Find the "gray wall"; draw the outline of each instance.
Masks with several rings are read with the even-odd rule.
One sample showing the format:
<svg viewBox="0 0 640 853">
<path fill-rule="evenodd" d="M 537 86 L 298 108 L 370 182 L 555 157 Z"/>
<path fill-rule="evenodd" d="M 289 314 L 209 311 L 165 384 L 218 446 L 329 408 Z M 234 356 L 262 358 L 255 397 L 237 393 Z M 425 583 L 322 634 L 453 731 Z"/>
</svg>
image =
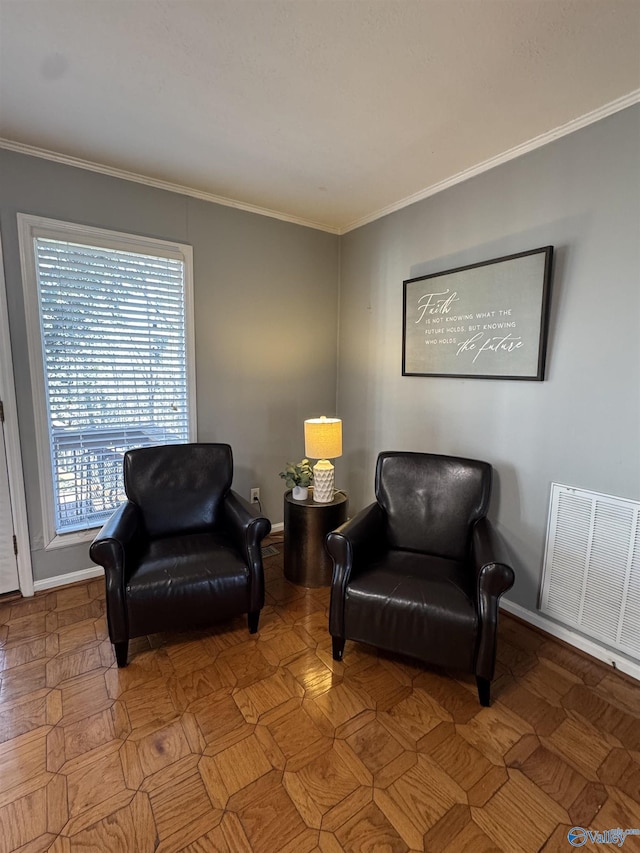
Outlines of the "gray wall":
<svg viewBox="0 0 640 853">
<path fill-rule="evenodd" d="M 303 418 L 336 411 L 344 420 L 344 457 L 336 462 L 338 485 L 349 489 L 351 514 L 372 499 L 375 458 L 381 449 L 410 449 L 466 455 L 490 460 L 497 470 L 492 513 L 510 548 L 518 578 L 510 599 L 535 610 L 542 562 L 550 485 L 553 481 L 640 500 L 640 108 L 634 107 L 338 239 L 328 234 L 82 170 L 0 150 L 0 214 L 35 580 L 89 567 L 87 547 L 44 551 L 16 219 L 18 211 L 189 243 L 194 246 L 198 431 L 201 441 L 230 441 L 236 458 L 235 486 L 246 496 L 251 485 L 260 485 L 265 510 L 275 523 L 282 520 L 282 482 L 277 476 L 285 461 L 303 456 Z M 401 377 L 402 280 L 549 244 L 556 248 L 546 382 L 531 382 Z"/>
<path fill-rule="evenodd" d="M 640 500 L 640 108 L 633 107 L 457 186 L 354 231 L 342 238 L 338 390 L 338 413 L 344 420 L 345 455 L 341 461 L 353 511 L 372 499 L 375 459 L 381 449 L 405 449 L 454 454 L 490 460 L 496 469 L 492 514 L 508 543 L 518 578 L 510 600 L 535 611 L 540 581 L 551 483 L 555 482 Z M 401 377 L 402 280 L 551 244 L 556 248 L 546 382 Z"/>
<path fill-rule="evenodd" d="M 277 475 L 287 461 L 303 455 L 303 418 L 335 413 L 339 240 L 334 235 L 102 175 L 11 152 L 0 150 L 0 230 L 2 237 L 28 515 L 35 580 L 90 567 L 87 545 L 44 551 L 32 404 L 17 231 L 16 212 L 21 212 L 192 244 L 194 251 L 194 280 L 198 439 L 205 441 L 227 441 L 233 446 L 235 463 L 234 487 L 248 498 L 251 486 L 260 486 L 264 510 L 275 523 L 282 520 L 283 481 Z"/>
</svg>

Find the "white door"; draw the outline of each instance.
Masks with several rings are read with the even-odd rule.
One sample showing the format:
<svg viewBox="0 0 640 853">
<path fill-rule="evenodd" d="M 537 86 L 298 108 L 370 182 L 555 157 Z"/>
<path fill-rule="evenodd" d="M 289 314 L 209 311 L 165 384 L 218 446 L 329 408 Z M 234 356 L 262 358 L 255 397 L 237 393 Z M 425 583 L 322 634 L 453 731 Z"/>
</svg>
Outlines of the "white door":
<svg viewBox="0 0 640 853">
<path fill-rule="evenodd" d="M 14 528 L 9 487 L 4 429 L 4 423 L 0 422 L 0 594 L 19 590 L 19 584 L 17 560 L 14 544 Z"/>
</svg>

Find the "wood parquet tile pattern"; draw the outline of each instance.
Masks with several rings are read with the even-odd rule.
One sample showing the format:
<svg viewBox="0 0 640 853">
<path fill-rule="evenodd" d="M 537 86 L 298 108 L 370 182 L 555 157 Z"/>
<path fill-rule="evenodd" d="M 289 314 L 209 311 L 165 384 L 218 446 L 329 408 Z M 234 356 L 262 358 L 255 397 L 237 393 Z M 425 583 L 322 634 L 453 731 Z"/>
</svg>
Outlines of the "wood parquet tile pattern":
<svg viewBox="0 0 640 853">
<path fill-rule="evenodd" d="M 249 635 L 243 618 L 201 633 L 154 636 L 131 643 L 129 668 L 118 671 L 105 628 L 103 580 L 80 583 L 23 600 L 0 601 L 0 852 L 195 853 L 309 853 L 430 851 L 453 853 L 493 851 L 569 851 L 568 830 L 575 825 L 594 830 L 640 828 L 640 685 L 503 614 L 492 707 L 479 707 L 474 679 L 446 673 L 348 642 L 342 664 L 333 663 L 327 625 L 328 589 L 304 590 L 284 580 L 280 553 L 265 560 L 267 599 L 258 635 Z M 640 837 L 627 837 L 624 850 L 640 850 Z"/>
</svg>

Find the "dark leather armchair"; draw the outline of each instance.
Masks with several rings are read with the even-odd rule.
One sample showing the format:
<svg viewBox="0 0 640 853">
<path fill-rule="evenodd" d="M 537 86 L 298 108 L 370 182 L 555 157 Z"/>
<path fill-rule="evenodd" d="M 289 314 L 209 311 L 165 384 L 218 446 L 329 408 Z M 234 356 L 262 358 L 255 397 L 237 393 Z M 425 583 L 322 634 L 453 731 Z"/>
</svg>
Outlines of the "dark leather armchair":
<svg viewBox="0 0 640 853">
<path fill-rule="evenodd" d="M 384 452 L 378 456 L 375 484 L 376 501 L 326 537 L 326 546 L 334 562 L 329 621 L 334 660 L 341 660 L 346 639 L 359 641 L 445 667 L 475 673 L 481 705 L 490 705 L 490 686 L 494 673 L 499 599 L 514 583 L 514 572 L 500 557 L 498 540 L 486 515 L 490 499 L 492 468 L 487 462 L 424 453 Z"/>
<path fill-rule="evenodd" d="M 183 444 L 129 450 L 124 456 L 124 484 L 128 500 L 121 504 L 95 538 L 90 548 L 91 559 L 105 568 L 108 631 L 119 667 L 126 667 L 129 639 L 153 633 L 203 627 L 247 613 L 250 632 L 255 634 L 264 600 L 264 581 L 261 542 L 271 529 L 270 522 L 231 489 L 233 470 L 232 450 L 228 444 Z"/>
</svg>

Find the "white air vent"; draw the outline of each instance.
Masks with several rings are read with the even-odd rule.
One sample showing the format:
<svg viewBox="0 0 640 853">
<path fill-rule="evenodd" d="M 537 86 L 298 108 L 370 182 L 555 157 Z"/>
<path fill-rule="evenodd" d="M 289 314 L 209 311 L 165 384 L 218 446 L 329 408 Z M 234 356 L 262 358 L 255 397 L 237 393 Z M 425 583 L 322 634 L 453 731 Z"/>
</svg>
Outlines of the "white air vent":
<svg viewBox="0 0 640 853">
<path fill-rule="evenodd" d="M 542 582 L 541 611 L 559 621 L 636 659 L 640 658 L 640 503 L 624 499 L 554 484 L 552 486 L 547 539 Z"/>
</svg>

